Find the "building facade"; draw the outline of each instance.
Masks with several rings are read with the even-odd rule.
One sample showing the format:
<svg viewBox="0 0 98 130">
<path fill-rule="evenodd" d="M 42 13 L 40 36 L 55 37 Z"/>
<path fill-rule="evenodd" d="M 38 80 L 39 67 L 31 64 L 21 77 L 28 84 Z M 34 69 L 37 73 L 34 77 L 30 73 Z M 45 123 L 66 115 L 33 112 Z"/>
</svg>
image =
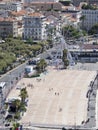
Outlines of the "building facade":
<svg viewBox="0 0 98 130">
<path fill-rule="evenodd" d="M 14 11 L 18 11 L 22 10 L 22 4 L 19 2 L 14 2 L 16 3 L 11 2 L 7 3 L 9 2 L 1 2 L 0 5 L 0 9 L 9 10 Z"/>
<path fill-rule="evenodd" d="M 76 6 L 80 6 L 78 5 L 82 2 L 87 2 L 89 4 L 98 4 L 98 0 L 72 0 L 72 3 Z"/>
<path fill-rule="evenodd" d="M 82 16 L 86 17 L 84 19 L 83 21 L 82 19 L 82 28 L 86 29 L 88 32 L 89 28 L 90 30 L 92 26 L 98 23 L 98 10 L 82 10 Z"/>
<path fill-rule="evenodd" d="M 26 6 L 28 5 L 29 8 L 30 7 L 36 11 L 53 11 L 51 10 L 60 11 L 62 10 L 62 4 L 58 2 L 35 2 L 31 3 L 29 2 L 28 1 L 29 0 L 25 0 L 27 1 L 26 3 L 29 3 L 27 4 L 26 5 Z M 24 9 L 25 8 L 27 8 L 27 7 L 25 7 L 25 4 L 24 5 Z"/>
<path fill-rule="evenodd" d="M 9 36 L 17 37 L 18 35 L 18 30 L 17 21 L 12 19 L 13 18 L 3 18 L 1 19 L 0 20 L 0 37 L 5 38 Z"/>
<path fill-rule="evenodd" d="M 37 13 L 34 13 L 30 14 L 26 16 L 24 16 L 23 21 L 23 38 L 26 39 L 41 40 L 47 39 L 46 38 L 46 30 L 45 26 L 46 28 L 45 21 L 45 16 L 41 15 L 43 14 Z"/>
</svg>

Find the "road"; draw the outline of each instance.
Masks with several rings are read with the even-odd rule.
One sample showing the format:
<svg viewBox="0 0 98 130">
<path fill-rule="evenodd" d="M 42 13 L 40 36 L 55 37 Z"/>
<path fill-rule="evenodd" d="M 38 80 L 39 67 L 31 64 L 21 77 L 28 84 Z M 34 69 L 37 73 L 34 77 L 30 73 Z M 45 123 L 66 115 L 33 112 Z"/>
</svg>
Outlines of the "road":
<svg viewBox="0 0 98 130">
<path fill-rule="evenodd" d="M 70 52 L 69 52 L 67 43 L 66 42 L 66 41 L 63 36 L 59 34 L 59 35 L 61 39 L 61 43 L 62 49 L 67 49 L 68 53 L 68 57 L 67 55 L 69 61 L 69 65 L 73 65 L 72 64 L 74 65 L 75 64 Z"/>
<path fill-rule="evenodd" d="M 24 69 L 26 65 L 26 61 L 25 63 L 20 65 L 12 70 L 1 76 L 3 77 L 0 77 L 0 82 L 6 82 L 6 86 L 5 90 L 2 90 L 6 92 L 6 94 L 7 94 L 12 90 L 10 89 L 14 89 L 13 88 L 19 79 L 20 81 L 20 78 L 22 78 L 24 74 Z M 3 118 L 1 118 L 0 119 L 0 125 L 2 125 L 4 119 L 3 116 L 4 115 L 0 113 L 0 117 L 1 117 Z M 1 100 L 0 102 L 2 102 L 2 104 L 4 104 L 5 100 L 5 99 L 7 96 L 7 95 L 3 95 L 2 97 L 2 101 Z M 1 111 L 5 109 L 3 107 Z M 0 105 L 1 107 L 1 103 Z"/>
</svg>

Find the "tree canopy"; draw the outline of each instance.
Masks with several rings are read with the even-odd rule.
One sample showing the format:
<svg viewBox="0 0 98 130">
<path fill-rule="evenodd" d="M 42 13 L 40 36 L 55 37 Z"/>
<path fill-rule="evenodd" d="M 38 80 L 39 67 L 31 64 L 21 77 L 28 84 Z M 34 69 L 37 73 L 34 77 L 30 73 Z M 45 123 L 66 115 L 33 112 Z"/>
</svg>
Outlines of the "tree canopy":
<svg viewBox="0 0 98 130">
<path fill-rule="evenodd" d="M 89 31 L 88 33 L 91 35 L 96 34 L 98 34 L 98 23 L 93 26 L 92 27 Z"/>
<path fill-rule="evenodd" d="M 98 7 L 90 4 L 83 4 L 82 9 L 89 10 L 89 9 L 92 10 L 97 10 L 98 8 Z"/>
<path fill-rule="evenodd" d="M 70 25 L 63 27 L 62 31 L 63 29 L 63 32 L 62 32 L 66 39 L 67 38 L 77 38 L 81 37 L 81 33 L 83 32 L 80 32 L 80 30 Z M 83 35 L 84 35 L 84 34 L 83 33 Z"/>
<path fill-rule="evenodd" d="M 63 52 L 62 60 L 64 64 L 64 68 L 66 69 L 69 64 L 69 62 L 67 58 L 67 49 L 64 49 Z"/>
<path fill-rule="evenodd" d="M 4 73 L 6 72 L 8 67 L 11 69 L 13 66 L 14 68 L 13 63 L 17 61 L 16 60 L 20 59 L 20 57 L 26 58 L 27 57 L 31 57 L 39 53 L 40 51 L 40 53 L 44 51 L 44 46 L 50 44 L 50 43 L 46 41 L 42 41 L 34 43 L 34 42 L 29 40 L 29 42 L 26 42 L 26 43 L 20 39 L 18 38 L 19 39 L 10 38 L 6 38 L 5 41 L 5 43 L 1 43 L 0 46 L 0 73 Z"/>
</svg>

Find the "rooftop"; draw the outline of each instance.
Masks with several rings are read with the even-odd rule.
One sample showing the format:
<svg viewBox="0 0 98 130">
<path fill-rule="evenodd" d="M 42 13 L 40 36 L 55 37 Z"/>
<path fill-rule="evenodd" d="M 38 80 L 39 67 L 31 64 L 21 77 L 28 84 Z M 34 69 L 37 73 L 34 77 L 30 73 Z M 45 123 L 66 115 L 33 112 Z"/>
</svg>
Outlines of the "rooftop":
<svg viewBox="0 0 98 130">
<path fill-rule="evenodd" d="M 16 20 L 15 19 L 10 17 L 5 17 L 7 18 L 1 17 L 0 18 L 0 22 L 4 21 L 8 21 L 12 22 Z"/>
</svg>

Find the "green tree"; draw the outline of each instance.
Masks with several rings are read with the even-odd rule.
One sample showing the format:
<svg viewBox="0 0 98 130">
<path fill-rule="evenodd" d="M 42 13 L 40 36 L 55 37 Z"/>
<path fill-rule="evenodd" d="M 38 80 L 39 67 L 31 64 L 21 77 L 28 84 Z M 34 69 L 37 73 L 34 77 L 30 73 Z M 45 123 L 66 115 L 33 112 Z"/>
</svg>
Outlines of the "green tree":
<svg viewBox="0 0 98 130">
<path fill-rule="evenodd" d="M 18 100 L 16 100 L 12 102 L 12 106 L 15 108 L 16 112 L 18 112 L 20 108 L 21 102 L 21 101 L 17 99 Z"/>
<path fill-rule="evenodd" d="M 65 59 L 63 60 L 64 64 L 64 68 L 66 69 L 69 64 L 69 63 L 68 59 Z"/>
<path fill-rule="evenodd" d="M 64 64 L 64 68 L 66 69 L 69 64 L 69 62 L 67 58 L 67 49 L 64 49 L 63 52 L 62 60 Z"/>
<path fill-rule="evenodd" d="M 91 35 L 96 34 L 98 34 L 98 23 L 96 24 L 90 29 L 88 33 Z"/>
<path fill-rule="evenodd" d="M 26 112 L 26 108 L 25 104 L 21 102 L 20 109 L 21 112 Z"/>
<path fill-rule="evenodd" d="M 77 38 L 81 37 L 81 33 L 80 30 L 70 25 L 66 26 L 65 25 L 62 29 L 62 32 L 66 39 L 67 38 Z"/>
<path fill-rule="evenodd" d="M 46 61 L 43 59 L 41 59 L 40 62 L 38 62 L 36 67 L 38 72 L 44 72 L 47 65 Z"/>
<path fill-rule="evenodd" d="M 14 119 L 19 120 L 20 118 L 20 112 L 16 112 L 14 116 Z"/>
<path fill-rule="evenodd" d="M 12 128 L 12 130 L 16 130 L 16 128 L 17 128 L 21 125 L 19 123 L 15 122 L 14 121 Z"/>
<path fill-rule="evenodd" d="M 33 43 L 33 39 L 31 38 L 30 37 L 27 41 L 27 43 L 32 45 Z"/>
<path fill-rule="evenodd" d="M 86 16 L 84 15 L 83 14 L 80 18 L 81 23 L 81 27 L 83 27 L 85 19 L 86 19 Z"/>
<path fill-rule="evenodd" d="M 24 103 L 25 103 L 26 97 L 27 99 L 28 95 L 26 88 L 27 87 L 23 88 L 20 90 L 20 95 L 19 95 L 21 98 L 21 102 Z"/>
</svg>

